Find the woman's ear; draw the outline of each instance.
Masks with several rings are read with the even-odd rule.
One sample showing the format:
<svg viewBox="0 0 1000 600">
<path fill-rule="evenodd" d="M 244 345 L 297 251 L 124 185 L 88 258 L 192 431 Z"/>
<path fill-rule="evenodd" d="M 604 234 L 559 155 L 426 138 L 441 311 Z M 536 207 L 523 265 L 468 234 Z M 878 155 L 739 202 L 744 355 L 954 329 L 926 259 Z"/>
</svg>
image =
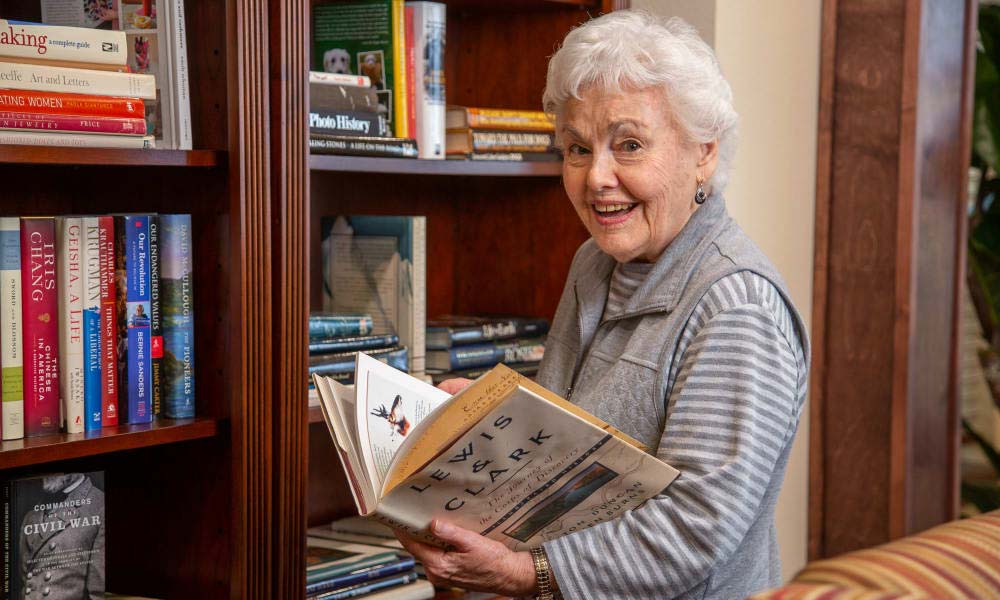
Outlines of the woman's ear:
<svg viewBox="0 0 1000 600">
<path fill-rule="evenodd" d="M 718 160 L 718 140 L 712 140 L 712 141 L 700 144 L 699 145 L 700 152 L 697 167 L 699 173 L 705 181 L 711 178 L 717 166 Z"/>
</svg>

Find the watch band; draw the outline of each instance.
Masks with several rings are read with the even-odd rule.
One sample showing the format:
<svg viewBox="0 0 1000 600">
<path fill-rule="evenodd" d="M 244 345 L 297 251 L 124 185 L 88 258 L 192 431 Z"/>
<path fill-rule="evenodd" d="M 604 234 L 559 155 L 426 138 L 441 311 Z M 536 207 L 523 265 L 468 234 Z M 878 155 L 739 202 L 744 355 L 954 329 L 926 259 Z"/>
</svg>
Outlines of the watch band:
<svg viewBox="0 0 1000 600">
<path fill-rule="evenodd" d="M 537 588 L 537 592 L 535 596 L 536 600 L 555 600 L 552 587 L 551 572 L 547 557 L 542 547 L 530 549 L 530 553 L 532 558 L 535 571 L 535 576 Z"/>
</svg>

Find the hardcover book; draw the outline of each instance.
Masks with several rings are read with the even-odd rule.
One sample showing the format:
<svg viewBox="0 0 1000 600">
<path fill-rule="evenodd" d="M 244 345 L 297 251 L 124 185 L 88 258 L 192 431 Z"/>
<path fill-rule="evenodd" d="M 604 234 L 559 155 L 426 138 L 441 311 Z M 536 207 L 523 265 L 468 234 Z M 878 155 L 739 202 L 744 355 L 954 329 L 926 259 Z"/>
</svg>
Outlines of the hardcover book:
<svg viewBox="0 0 1000 600">
<path fill-rule="evenodd" d="M 400 342 L 397 335 L 387 334 L 389 335 L 359 336 L 332 338 L 309 342 L 309 351 L 310 355 L 344 352 L 351 352 L 396 346 Z"/>
<path fill-rule="evenodd" d="M 55 225 L 52 217 L 23 217 L 21 221 L 21 273 L 22 301 L 25 434 L 29 437 L 59 432 L 60 424 L 59 329 Z"/>
<path fill-rule="evenodd" d="M 506 363 L 535 362 L 541 361 L 544 355 L 544 338 L 539 338 L 527 339 L 497 340 L 468 345 L 456 346 L 449 349 L 435 350 L 427 352 L 427 368 L 439 370 L 454 370 L 495 365 L 502 362 Z"/>
<path fill-rule="evenodd" d="M 120 148 L 147 149 L 155 147 L 153 136 L 133 136 L 80 133 L 12 131 L 0 130 L 0 144 L 66 147 Z"/>
<path fill-rule="evenodd" d="M 64 68 L 44 65 L 22 64 L 0 61 L 0 87 L 10 89 L 140 98 L 146 100 L 156 100 L 155 80 L 151 75 L 140 73 L 120 73 L 71 68 Z"/>
<path fill-rule="evenodd" d="M 144 105 L 143 100 L 91 95 L 57 93 L 21 90 L 0 90 L 0 110 L 24 113 L 68 115 L 101 116 L 131 118 L 144 118 Z"/>
<path fill-rule="evenodd" d="M 383 116 L 373 112 L 361 110 L 346 110 L 340 109 L 330 110 L 318 108 L 313 106 L 308 113 L 310 134 L 319 134 L 383 138 L 388 137 L 390 132 L 389 127 Z"/>
<path fill-rule="evenodd" d="M 144 119 L 138 118 L 125 118 L 101 116 L 85 116 L 61 114 L 26 113 L 6 111 L 0 111 L 0 129 L 11 130 L 80 132 L 85 133 L 133 135 L 141 136 L 146 134 L 146 123 Z"/>
<path fill-rule="evenodd" d="M 422 216 L 339 216 L 321 218 L 324 285 L 324 310 L 330 312 L 349 312 L 371 314 L 374 320 L 374 335 L 395 334 L 409 351 L 409 372 L 417 376 L 422 375 L 425 367 L 426 279 L 426 218 Z"/>
<path fill-rule="evenodd" d="M 465 154 L 482 152 L 497 153 L 517 152 L 524 153 L 540 153 L 552 150 L 554 142 L 554 134 L 546 132 L 530 131 L 489 131 L 470 129 L 464 130 L 448 130 L 446 134 L 447 153 L 452 154 Z"/>
<path fill-rule="evenodd" d="M 539 336 L 547 333 L 550 325 L 548 320 L 543 318 L 517 317 L 487 317 L 446 315 L 427 322 L 426 349 L 446 349 L 455 346 L 471 344 L 487 341 Z"/>
<path fill-rule="evenodd" d="M 151 214 L 148 218 L 149 243 L 150 319 L 150 351 L 151 363 L 150 392 L 152 413 L 154 417 L 162 415 L 162 374 L 163 340 L 160 286 L 160 262 L 159 215 Z"/>
<path fill-rule="evenodd" d="M 149 221 L 149 215 L 128 215 L 124 217 L 125 239 L 126 299 L 127 357 L 127 371 L 128 423 L 147 423 L 153 420 L 152 401 L 152 350 L 151 337 Z"/>
<path fill-rule="evenodd" d="M 370 156 L 377 157 L 418 158 L 418 151 L 416 143 L 413 139 L 399 138 L 387 138 L 341 135 L 311 134 L 309 140 L 309 148 L 312 153 L 322 154 Z"/>
<path fill-rule="evenodd" d="M 370 314 L 362 314 L 311 313 L 309 319 L 309 337 L 311 341 L 348 336 L 367 336 L 373 331 L 373 320 Z"/>
<path fill-rule="evenodd" d="M 413 8 L 413 19 L 414 75 L 415 89 L 411 91 L 414 98 L 416 130 L 410 133 L 416 138 L 420 159 L 445 159 L 445 69 L 446 5 L 439 2 L 406 2 L 407 9 Z"/>
<path fill-rule="evenodd" d="M 81 217 L 56 217 L 55 222 L 58 271 L 56 277 L 58 287 L 59 365 L 62 414 L 67 433 L 83 433 L 85 417 L 84 396 L 85 392 L 84 371 L 83 277 L 82 256 L 83 231 Z"/>
<path fill-rule="evenodd" d="M 45 24 L 0 19 L 0 57 L 42 57 L 53 60 L 100 63 L 114 65 L 124 65 L 126 61 L 126 45 L 125 35 L 120 32 L 88 29 L 81 27 L 68 27 Z"/>
<path fill-rule="evenodd" d="M 195 416 L 195 354 L 193 268 L 193 240 L 190 214 L 164 214 L 159 217 L 161 247 L 160 260 L 160 286 L 161 310 L 163 325 L 163 360 L 162 387 L 164 414 L 170 418 L 190 418 Z"/>
<path fill-rule="evenodd" d="M 0 434 L 4 440 L 21 439 L 24 435 L 23 370 L 23 358 L 20 229 L 20 220 L 16 217 L 1 217 L 0 222 L 0 346 L 0 366 L 2 370 L 2 385 L 0 389 Z"/>
<path fill-rule="evenodd" d="M 11 480 L 3 483 L 4 519 L 4 587 L 7 598 L 102 598 L 105 590 L 105 551 L 106 547 L 104 473 L 99 471 L 86 473 L 61 473 Z"/>
<path fill-rule="evenodd" d="M 310 375 L 314 373 L 329 375 L 344 373 L 353 374 L 358 352 L 343 352 L 337 353 L 314 355 L 308 358 L 308 371 Z M 367 350 L 365 354 L 371 358 L 387 364 L 402 371 L 406 371 L 408 367 L 407 355 L 407 348 L 397 346 L 387 348 Z"/>
<path fill-rule="evenodd" d="M 114 216 L 99 216 L 99 225 L 100 263 L 101 274 L 100 285 L 101 309 L 101 381 L 102 425 L 106 427 L 116 426 L 118 422 L 118 398 L 119 398 L 117 345 L 119 340 L 116 307 L 115 235 Z"/>
<path fill-rule="evenodd" d="M 649 453 L 639 442 L 504 366 L 497 366 L 454 397 L 359 353 L 353 390 L 317 374 L 313 378 L 321 400 L 320 406 L 360 513 L 426 542 L 443 546 L 428 530 L 434 518 L 446 519 L 520 551 L 550 540 L 615 518 L 664 490 L 679 472 Z"/>
<path fill-rule="evenodd" d="M 446 128 L 450 130 L 471 129 L 481 129 L 554 132 L 555 128 L 554 116 L 550 116 L 541 111 L 449 106 L 446 115 Z"/>
<path fill-rule="evenodd" d="M 317 83 L 309 82 L 309 103 L 312 110 L 334 111 L 339 110 L 358 111 L 377 114 L 379 109 L 378 99 L 372 87 L 361 87 L 350 85 L 327 83 Z"/>
<path fill-rule="evenodd" d="M 82 251 L 83 325 L 83 359 L 85 431 L 101 429 L 104 409 L 103 402 L 102 353 L 102 301 L 101 290 L 102 280 L 101 261 L 100 217 L 83 217 L 82 222 L 83 238 Z"/>
</svg>

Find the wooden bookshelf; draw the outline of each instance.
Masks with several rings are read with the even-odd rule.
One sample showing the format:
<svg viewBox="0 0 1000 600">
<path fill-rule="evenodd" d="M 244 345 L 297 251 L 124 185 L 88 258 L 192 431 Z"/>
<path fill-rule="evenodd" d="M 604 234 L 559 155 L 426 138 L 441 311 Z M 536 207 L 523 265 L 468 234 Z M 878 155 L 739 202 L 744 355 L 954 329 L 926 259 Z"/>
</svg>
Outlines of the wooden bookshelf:
<svg viewBox="0 0 1000 600">
<path fill-rule="evenodd" d="M 498 161 L 446 160 L 428 160 L 350 156 L 320 155 L 312 154 L 309 159 L 310 170 L 318 171 L 396 174 L 513 177 L 553 177 L 561 175 L 562 162 L 520 162 Z"/>
<path fill-rule="evenodd" d="M 144 150 L 138 149 L 77 148 L 8 145 L 0 145 L 0 164 L 37 164 L 60 165 L 147 166 L 202 167 L 214 167 L 224 163 L 226 155 L 225 151 L 201 150 L 192 151 L 153 149 Z"/>
</svg>

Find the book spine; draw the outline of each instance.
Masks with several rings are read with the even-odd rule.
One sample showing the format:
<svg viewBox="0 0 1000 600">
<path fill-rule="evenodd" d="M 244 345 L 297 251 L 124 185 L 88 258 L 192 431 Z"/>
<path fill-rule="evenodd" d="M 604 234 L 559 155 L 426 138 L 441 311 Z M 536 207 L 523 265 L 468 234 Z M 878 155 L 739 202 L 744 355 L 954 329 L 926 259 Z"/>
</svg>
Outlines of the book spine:
<svg viewBox="0 0 1000 600">
<path fill-rule="evenodd" d="M 475 161 L 497 161 L 520 162 L 558 162 L 562 160 L 562 156 L 557 152 L 488 152 L 486 153 L 474 153 L 466 154 L 464 158 Z"/>
<path fill-rule="evenodd" d="M 457 346 L 448 351 L 449 365 L 450 370 L 465 369 L 491 365 L 503 362 L 509 363 L 540 360 L 544 352 L 544 343 L 537 340 L 516 340 L 508 342 L 496 342 L 480 344 L 469 346 Z"/>
<path fill-rule="evenodd" d="M 177 136 L 177 148 L 183 150 L 192 150 L 193 142 L 191 116 L 189 74 L 184 0 L 168 0 L 172 6 L 169 31 L 173 31 L 172 59 L 173 65 L 173 89 L 175 96 L 175 117 Z"/>
<path fill-rule="evenodd" d="M 101 429 L 102 424 L 103 409 L 102 386 L 102 344 L 101 335 L 102 329 L 101 284 L 102 286 L 100 223 L 98 217 L 84 217 L 83 222 L 83 291 L 84 295 L 83 308 L 83 350 L 85 431 Z"/>
<path fill-rule="evenodd" d="M 405 585 L 416 581 L 419 576 L 414 572 L 393 576 L 377 580 L 352 586 L 342 590 L 331 591 L 320 595 L 314 596 L 312 600 L 343 600 L 367 595 L 379 590 Z"/>
<path fill-rule="evenodd" d="M 126 295 L 128 353 L 128 423 L 147 423 L 152 421 L 151 388 L 150 291 L 149 217 L 145 215 L 130 215 L 125 217 L 126 241 L 125 259 L 127 272 L 126 281 L 127 288 Z"/>
<path fill-rule="evenodd" d="M 143 135 L 147 132 L 145 119 L 109 117 L 105 116 L 90 116 L 0 111 L 0 129 L 19 130 L 58 131 L 112 134 Z"/>
<path fill-rule="evenodd" d="M 161 291 L 163 323 L 164 347 L 163 399 L 165 416 L 176 419 L 195 417 L 194 336 L 194 306 L 191 214 L 186 214 L 160 215 L 160 227 L 162 244 L 161 261 Z"/>
<path fill-rule="evenodd" d="M 0 356 L 0 366 L 2 366 L 2 386 L 0 390 L 2 405 L 2 425 L 0 431 L 4 440 L 19 439 L 24 436 L 22 321 L 20 230 L 20 220 L 15 217 L 2 217 L 0 221 L 0 342 L 2 349 Z"/>
<path fill-rule="evenodd" d="M 416 64 L 415 47 L 417 38 L 415 34 L 414 23 L 414 14 L 415 8 L 409 3 L 405 3 L 404 8 L 405 13 L 406 65 L 407 93 L 406 97 L 407 117 L 407 127 L 410 132 L 418 132 L 416 109 Z M 418 140 L 419 145 L 419 135 L 414 135 Z"/>
<path fill-rule="evenodd" d="M 372 85 L 371 80 L 368 76 L 351 74 L 331 73 L 319 71 L 310 71 L 308 81 L 311 84 L 334 85 L 340 85 L 367 88 L 371 88 Z"/>
<path fill-rule="evenodd" d="M 391 0 L 392 71 L 393 75 L 392 83 L 393 103 L 393 128 L 394 136 L 400 138 L 410 138 L 413 133 L 409 131 L 407 116 L 407 92 L 405 21 L 404 0 Z"/>
<path fill-rule="evenodd" d="M 393 575 L 406 573 L 414 568 L 415 561 L 411 558 L 402 560 L 397 563 L 386 565 L 356 573 L 351 573 L 306 585 L 306 594 L 311 595 L 355 585 Z"/>
<path fill-rule="evenodd" d="M 15 537 L 16 526 L 13 522 L 15 511 L 13 504 L 13 490 L 14 482 L 8 479 L 0 483 L 2 489 L 3 513 L 3 599 L 12 599 L 20 597 L 18 590 L 14 589 L 16 579 L 13 571 L 15 559 L 15 549 L 17 545 Z"/>
<path fill-rule="evenodd" d="M 469 128 L 541 131 L 554 131 L 554 121 L 540 111 L 527 111 L 496 109 L 468 108 L 466 114 L 467 123 Z"/>
<path fill-rule="evenodd" d="M 162 369 L 163 347 L 162 320 L 160 286 L 160 258 L 159 219 L 158 215 L 150 215 L 148 219 L 149 238 L 150 322 L 150 349 L 151 365 L 150 392 L 153 417 L 159 416 L 162 412 Z"/>
<path fill-rule="evenodd" d="M 444 159 L 446 154 L 445 123 L 446 118 L 444 56 L 446 29 L 446 5 L 434 2 L 416 2 L 411 5 L 414 12 L 413 30 L 416 37 L 415 57 L 415 70 L 420 74 L 415 92 L 416 116 L 417 127 L 414 134 L 421 159 Z"/>
<path fill-rule="evenodd" d="M 21 113 L 46 114 L 117 117 L 136 119 L 144 119 L 144 102 L 136 99 L 89 95 L 84 95 L 18 90 L 0 90 L 0 110 Z"/>
<path fill-rule="evenodd" d="M 113 228 L 114 238 L 113 242 L 114 262 L 115 325 L 116 331 L 115 353 L 116 361 L 119 423 L 128 422 L 129 382 L 129 365 L 128 322 L 127 302 L 128 296 L 128 281 L 126 231 L 126 218 L 122 216 L 113 216 Z"/>
<path fill-rule="evenodd" d="M 67 147 L 78 147 L 140 149 L 155 148 L 153 136 L 133 136 L 96 134 L 23 131 L 8 131 L 0 130 L 0 144 Z"/>
<path fill-rule="evenodd" d="M 114 218 L 109 216 L 100 216 L 99 221 L 100 265 L 101 331 L 101 385 L 102 425 L 106 427 L 116 426 L 118 422 L 118 368 L 116 350 L 118 339 L 118 318 L 116 312 L 115 251 L 115 237 Z"/>
<path fill-rule="evenodd" d="M 474 152 L 546 152 L 555 143 L 552 134 L 537 132 L 513 132 L 479 131 L 471 130 L 472 148 Z"/>
<path fill-rule="evenodd" d="M 59 317 L 58 321 L 59 335 L 59 371 L 62 405 L 67 433 L 80 433 L 84 432 L 85 410 L 84 401 L 85 389 L 84 372 L 83 309 L 82 246 L 83 236 L 81 219 L 74 217 L 57 217 L 55 222 L 57 257 L 57 274 Z"/>
<path fill-rule="evenodd" d="M 60 421 L 58 347 L 59 349 L 55 229 L 54 219 L 50 217 L 21 218 L 21 272 L 22 280 L 24 351 L 24 392 L 25 434 L 30 437 L 58 432 Z"/>
<path fill-rule="evenodd" d="M 388 138 L 384 141 L 367 138 L 363 139 L 359 138 L 353 139 L 349 136 L 327 136 L 320 139 L 312 137 L 309 140 L 310 151 L 321 154 L 351 155 L 381 157 L 416 158 L 418 154 L 416 143 L 412 140 Z"/>
<path fill-rule="evenodd" d="M 348 136 L 387 137 L 389 133 L 389 129 L 384 117 L 375 113 L 362 111 L 309 109 L 309 126 L 311 134 L 322 134 Z"/>
<path fill-rule="evenodd" d="M 337 84 L 325 84 L 309 83 L 310 96 L 309 103 L 312 109 L 318 111 L 322 110 L 329 111 L 345 110 L 378 113 L 378 98 L 373 88 L 362 88 Z"/>
<path fill-rule="evenodd" d="M 411 217 L 412 227 L 412 325 L 413 329 L 409 345 L 409 363 L 410 373 L 417 377 L 424 375 L 426 364 L 426 217 Z"/>
<path fill-rule="evenodd" d="M 313 340 L 321 340 L 329 338 L 349 336 L 359 336 L 368 335 L 372 332 L 373 322 L 370 316 L 365 315 L 361 316 L 317 317 L 309 317 L 309 337 Z"/>
<path fill-rule="evenodd" d="M 49 66 L 65 68 L 94 70 L 112 72 L 126 73 L 131 72 L 128 64 L 116 65 L 87 62 L 42 59 L 23 57 L 2 57 L 3 62 Z"/>
<path fill-rule="evenodd" d="M 0 61 L 0 88 L 26 90 L 140 98 L 146 100 L 156 100 L 155 80 L 153 76 L 144 74 L 120 73 L 54 67 L 41 65 L 21 64 Z"/>
<path fill-rule="evenodd" d="M 70 27 L 15 21 L 0 19 L 0 56 L 27 57 L 43 57 L 54 60 L 78 61 L 117 65 L 125 65 L 127 58 L 124 33 L 120 32 L 78 27 Z"/>
<path fill-rule="evenodd" d="M 359 337 L 346 337 L 339 339 L 333 339 L 310 343 L 309 349 L 310 354 L 318 354 L 329 353 L 362 351 L 372 349 L 395 346 L 399 343 L 399 339 L 397 335 L 388 334 L 386 335 Z"/>
</svg>

